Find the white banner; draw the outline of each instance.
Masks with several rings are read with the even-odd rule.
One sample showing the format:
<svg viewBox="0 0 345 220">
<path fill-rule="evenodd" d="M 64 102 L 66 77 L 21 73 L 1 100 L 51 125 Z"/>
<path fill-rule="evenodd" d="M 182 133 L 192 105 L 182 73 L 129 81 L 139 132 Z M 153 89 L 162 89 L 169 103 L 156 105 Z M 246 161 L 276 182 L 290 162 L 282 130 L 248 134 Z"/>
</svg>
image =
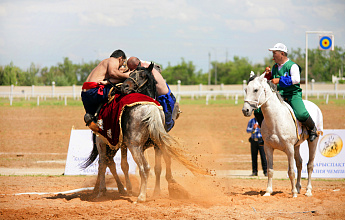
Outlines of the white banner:
<svg viewBox="0 0 345 220">
<path fill-rule="evenodd" d="M 72 129 L 71 132 L 70 140 L 66 162 L 65 171 L 64 175 L 97 175 L 98 171 L 98 157 L 87 169 L 82 169 L 81 167 L 85 162 L 89 156 L 93 148 L 92 135 L 92 130 L 76 130 Z M 129 165 L 129 174 L 135 174 L 136 168 L 136 164 L 133 159 L 131 154 L 128 150 L 127 158 Z M 115 163 L 116 165 L 116 169 L 118 174 L 123 174 L 121 167 L 121 153 L 119 149 L 114 158 Z M 108 167 L 105 174 L 111 174 L 111 173 Z"/>
<path fill-rule="evenodd" d="M 317 178 L 345 178 L 345 150 L 343 149 L 345 138 L 345 130 L 335 130 L 325 129 L 323 136 L 320 136 L 316 152 L 314 163 L 314 167 L 312 177 Z M 308 178 L 307 165 L 309 157 L 309 150 L 307 140 L 300 145 L 300 153 L 303 161 L 302 170 L 302 178 Z M 295 172 L 297 172 L 296 165 L 295 167 Z"/>
</svg>

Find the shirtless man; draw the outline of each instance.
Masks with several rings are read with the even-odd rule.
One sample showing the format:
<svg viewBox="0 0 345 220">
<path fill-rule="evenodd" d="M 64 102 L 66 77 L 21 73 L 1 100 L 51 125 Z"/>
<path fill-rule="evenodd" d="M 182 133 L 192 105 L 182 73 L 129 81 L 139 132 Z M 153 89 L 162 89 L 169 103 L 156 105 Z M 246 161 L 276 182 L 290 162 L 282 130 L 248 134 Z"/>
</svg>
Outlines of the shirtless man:
<svg viewBox="0 0 345 220">
<path fill-rule="evenodd" d="M 121 50 L 116 50 L 111 54 L 110 58 L 105 59 L 99 63 L 97 67 L 94 68 L 87 78 L 86 81 L 83 85 L 81 95 L 85 111 L 86 111 L 85 120 L 86 124 L 86 116 L 93 118 L 100 104 L 106 102 L 108 98 L 108 94 L 112 86 L 106 81 L 103 79 L 108 79 L 114 84 L 122 82 L 129 77 L 129 73 L 124 73 L 119 70 L 121 66 L 125 63 L 126 59 L 125 53 Z"/>
<path fill-rule="evenodd" d="M 156 86 L 157 92 L 158 97 L 157 100 L 161 105 L 165 114 L 165 127 L 167 131 L 170 131 L 174 125 L 173 114 L 174 109 L 176 101 L 175 97 L 172 93 L 170 89 L 160 72 L 160 67 L 156 65 L 155 65 L 153 69 L 152 68 L 152 73 L 154 77 L 157 82 Z M 136 57 L 130 57 L 127 62 L 127 65 L 130 71 L 134 70 L 139 66 L 143 67 L 148 68 L 150 64 L 149 62 L 141 61 Z M 178 110 L 180 109 L 175 109 Z"/>
</svg>

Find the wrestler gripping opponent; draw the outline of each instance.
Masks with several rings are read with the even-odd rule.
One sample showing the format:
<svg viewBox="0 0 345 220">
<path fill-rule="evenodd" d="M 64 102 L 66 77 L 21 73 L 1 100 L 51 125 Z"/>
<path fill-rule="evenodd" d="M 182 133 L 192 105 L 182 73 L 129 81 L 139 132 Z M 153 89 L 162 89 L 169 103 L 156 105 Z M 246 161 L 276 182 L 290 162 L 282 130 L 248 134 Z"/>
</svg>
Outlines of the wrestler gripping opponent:
<svg viewBox="0 0 345 220">
<path fill-rule="evenodd" d="M 156 86 L 157 92 L 157 96 L 158 94 L 157 101 L 162 105 L 165 116 L 165 130 L 170 131 L 174 125 L 173 114 L 175 106 L 176 100 L 175 96 L 174 96 L 169 87 L 162 76 L 160 67 L 155 64 L 154 69 L 153 67 L 152 73 L 154 77 L 157 82 Z M 130 57 L 127 62 L 127 65 L 130 71 L 134 70 L 139 66 L 147 68 L 150 64 L 150 63 L 141 61 L 136 57 Z M 175 109 L 179 111 L 180 113 L 179 109 Z M 177 115 L 176 120 L 178 116 L 179 115 Z"/>
<path fill-rule="evenodd" d="M 126 61 L 126 57 L 125 53 L 121 50 L 116 50 L 111 54 L 110 58 L 105 59 L 99 63 L 97 67 L 94 68 L 87 78 L 86 81 L 83 85 L 81 95 L 82 100 L 86 113 L 84 119 L 88 126 L 92 122 L 89 120 L 93 118 L 96 112 L 100 105 L 106 102 L 108 98 L 108 94 L 112 86 L 110 85 L 108 81 L 104 81 L 104 79 L 108 79 L 114 84 L 122 82 L 129 77 L 129 72 L 125 73 L 120 71 L 120 67 L 122 67 Z"/>
</svg>

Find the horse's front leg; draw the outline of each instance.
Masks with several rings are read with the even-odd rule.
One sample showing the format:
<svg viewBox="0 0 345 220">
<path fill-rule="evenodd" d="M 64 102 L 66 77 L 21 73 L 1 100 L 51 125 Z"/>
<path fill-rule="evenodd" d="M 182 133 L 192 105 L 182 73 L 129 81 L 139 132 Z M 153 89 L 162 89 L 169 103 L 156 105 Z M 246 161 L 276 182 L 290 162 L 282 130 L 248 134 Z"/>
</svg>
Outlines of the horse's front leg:
<svg viewBox="0 0 345 220">
<path fill-rule="evenodd" d="M 270 196 L 273 191 L 272 186 L 272 180 L 274 172 L 273 167 L 273 155 L 274 149 L 268 146 L 266 146 L 266 142 L 264 148 L 267 159 L 267 168 L 268 180 L 267 184 L 266 193 L 262 196 Z"/>
<path fill-rule="evenodd" d="M 293 167 L 294 161 L 294 146 L 289 146 L 286 152 L 288 159 L 288 175 L 291 183 L 292 189 L 292 195 L 293 197 L 297 197 L 297 190 L 295 184 L 295 178 L 294 165 Z"/>
<path fill-rule="evenodd" d="M 296 186 L 297 192 L 299 195 L 301 188 L 301 180 L 302 164 L 302 159 L 300 155 L 300 145 L 296 146 L 295 145 L 294 158 L 296 163 L 297 173 L 297 179 Z"/>
<path fill-rule="evenodd" d="M 162 169 L 161 163 L 162 151 L 156 146 L 154 147 L 155 153 L 155 166 L 154 168 L 156 180 L 155 184 L 154 193 L 153 195 L 155 196 L 159 196 L 161 191 L 160 188 L 160 177 Z"/>
<path fill-rule="evenodd" d="M 129 166 L 127 158 L 127 149 L 128 148 L 124 147 L 122 148 L 121 149 L 121 168 L 124 174 L 126 183 L 127 193 L 130 197 L 132 194 L 132 187 L 131 182 L 129 176 Z"/>
<path fill-rule="evenodd" d="M 144 155 L 142 147 L 140 147 L 136 145 L 132 145 L 128 147 L 133 157 L 133 158 L 137 165 L 139 170 L 139 172 L 141 179 L 140 190 L 139 195 L 137 199 L 137 202 L 144 202 L 146 201 L 147 191 L 147 184 L 149 175 L 150 167 L 145 158 Z"/>
<path fill-rule="evenodd" d="M 122 183 L 117 173 L 116 166 L 116 165 L 113 159 L 114 155 L 114 154 L 112 155 L 107 155 L 107 165 L 109 168 L 117 184 L 118 190 L 120 194 L 125 195 L 126 195 L 126 192 Z M 116 149 L 115 153 L 115 155 L 117 151 Z"/>
<path fill-rule="evenodd" d="M 312 196 L 312 189 L 311 180 L 311 176 L 313 172 L 314 162 L 317 146 L 318 141 L 319 137 L 318 137 L 312 142 L 310 142 L 308 138 L 309 156 L 309 158 L 307 166 L 308 175 L 308 179 L 307 190 L 305 195 L 308 196 Z"/>
</svg>

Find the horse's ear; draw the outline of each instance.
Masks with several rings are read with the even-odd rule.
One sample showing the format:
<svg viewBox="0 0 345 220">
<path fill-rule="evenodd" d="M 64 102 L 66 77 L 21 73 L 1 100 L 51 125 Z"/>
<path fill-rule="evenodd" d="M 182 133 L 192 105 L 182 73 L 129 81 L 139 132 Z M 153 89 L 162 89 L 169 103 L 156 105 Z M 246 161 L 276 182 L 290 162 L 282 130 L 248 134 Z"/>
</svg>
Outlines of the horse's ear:
<svg viewBox="0 0 345 220">
<path fill-rule="evenodd" d="M 255 73 L 252 71 L 251 70 L 250 77 L 250 78 L 255 76 Z"/>
<path fill-rule="evenodd" d="M 265 78 L 265 74 L 264 72 L 261 76 L 260 74 L 260 80 L 267 82 L 267 78 Z"/>
<path fill-rule="evenodd" d="M 149 71 L 151 72 L 154 66 L 154 63 L 152 61 L 148 68 Z"/>
</svg>

